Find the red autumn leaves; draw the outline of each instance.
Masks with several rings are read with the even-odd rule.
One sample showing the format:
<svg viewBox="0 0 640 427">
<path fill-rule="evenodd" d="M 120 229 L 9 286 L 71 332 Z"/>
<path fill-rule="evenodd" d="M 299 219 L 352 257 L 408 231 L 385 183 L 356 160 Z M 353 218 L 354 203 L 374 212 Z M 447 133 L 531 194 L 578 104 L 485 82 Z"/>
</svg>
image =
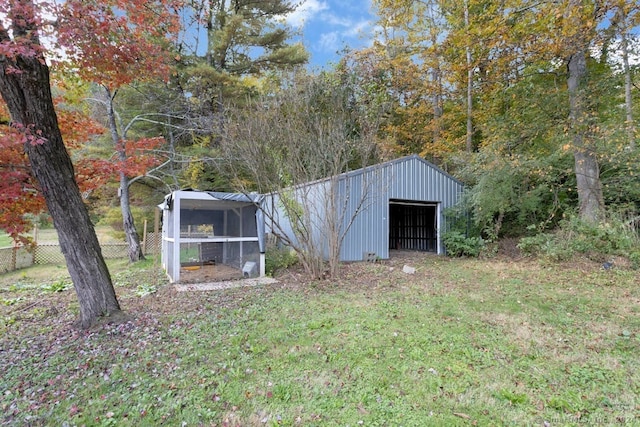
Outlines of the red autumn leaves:
<svg viewBox="0 0 640 427">
<path fill-rule="evenodd" d="M 10 59 L 20 56 L 36 56 L 43 49 L 40 43 L 45 39 L 54 49 L 46 58 L 58 57 L 51 66 L 64 68 L 85 81 L 109 88 L 113 91 L 134 81 L 163 80 L 168 77 L 173 60 L 169 46 L 179 27 L 177 11 L 180 3 L 172 0 L 69 0 L 60 4 L 40 2 L 35 6 L 29 2 L 0 0 L 0 12 L 12 17 L 21 16 L 37 25 L 40 34 L 18 34 L 10 28 L 1 31 L 13 31 L 11 40 L 0 45 L 0 55 Z M 118 155 L 110 159 L 88 158 L 74 155 L 93 139 L 104 133 L 105 129 L 88 115 L 60 97 L 56 105 L 59 125 L 67 147 L 75 161 L 76 178 L 82 192 L 105 184 L 122 171 L 134 178 L 160 162 L 152 151 L 164 142 L 162 136 L 121 141 L 124 147 L 114 147 L 118 152 L 123 148 L 127 158 L 121 162 Z M 23 149 L 24 143 L 47 143 L 35 129 L 19 129 L 13 125 L 5 106 L 1 105 L 0 111 L 0 228 L 6 230 L 15 240 L 30 227 L 24 214 L 41 212 L 45 207 Z"/>
</svg>

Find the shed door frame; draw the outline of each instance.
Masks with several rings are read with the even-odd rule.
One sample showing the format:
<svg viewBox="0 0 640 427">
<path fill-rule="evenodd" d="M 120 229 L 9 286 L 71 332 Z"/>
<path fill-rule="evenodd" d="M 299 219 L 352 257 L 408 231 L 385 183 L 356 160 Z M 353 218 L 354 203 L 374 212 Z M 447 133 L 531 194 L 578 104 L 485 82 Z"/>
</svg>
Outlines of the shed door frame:
<svg viewBox="0 0 640 427">
<path fill-rule="evenodd" d="M 423 251 L 441 254 L 440 221 L 441 203 L 398 199 L 389 199 L 389 249 L 403 249 Z M 398 218 L 399 213 L 403 218 Z"/>
</svg>

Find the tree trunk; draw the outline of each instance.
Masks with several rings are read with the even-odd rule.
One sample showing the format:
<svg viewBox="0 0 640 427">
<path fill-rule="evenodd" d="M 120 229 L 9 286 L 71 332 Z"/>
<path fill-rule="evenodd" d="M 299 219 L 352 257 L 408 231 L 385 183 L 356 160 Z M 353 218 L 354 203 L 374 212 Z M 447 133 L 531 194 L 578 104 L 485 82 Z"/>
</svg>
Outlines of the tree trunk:
<svg viewBox="0 0 640 427">
<path fill-rule="evenodd" d="M 122 170 L 125 166 L 127 158 L 124 142 L 119 134 L 113 104 L 113 100 L 115 96 L 109 89 L 105 87 L 106 94 L 108 99 L 108 114 L 109 126 L 113 144 L 118 154 L 120 165 L 120 183 L 118 193 L 123 221 L 123 228 L 128 246 L 128 255 L 130 262 L 136 262 L 145 259 L 135 225 L 130 206 L 129 179 L 126 175 L 126 171 Z"/>
<path fill-rule="evenodd" d="M 12 57 L 0 56 L 0 91 L 10 111 L 13 125 L 22 129 L 25 136 L 24 148 L 31 164 L 32 172 L 39 183 L 50 214 L 59 235 L 60 246 L 79 301 L 80 311 L 79 326 L 88 328 L 98 317 L 111 314 L 120 310 L 109 272 L 103 258 L 96 234 L 74 176 L 73 165 L 64 145 L 58 124 L 50 90 L 49 71 L 41 52 L 33 48 L 34 51 Z M 14 20 L 13 37 L 21 32 L 31 33 L 33 46 L 40 47 L 31 20 L 20 17 L 18 21 Z M 9 33 L 0 26 L 0 42 L 11 43 Z"/>
<path fill-rule="evenodd" d="M 629 47 L 627 30 L 626 25 L 627 18 L 621 5 L 622 23 L 621 34 L 621 44 L 623 67 L 625 78 L 625 98 L 626 120 L 625 126 L 627 131 L 628 141 L 628 147 L 633 150 L 636 146 L 635 142 L 636 132 L 633 114 L 633 102 L 631 90 L 632 86 L 631 72 L 629 58 Z"/>
<path fill-rule="evenodd" d="M 583 87 L 587 72 L 585 50 L 580 50 L 569 57 L 568 68 L 568 88 L 570 99 L 570 122 L 574 154 L 574 160 L 577 185 L 579 208 L 579 214 L 582 219 L 589 222 L 595 223 L 602 219 L 602 215 L 604 211 L 604 201 L 599 172 L 599 166 L 593 144 L 589 137 L 588 113 L 586 109 L 586 101 Z"/>
<path fill-rule="evenodd" d="M 437 63 L 431 70 L 431 77 L 434 85 L 434 89 L 432 98 L 433 120 L 433 144 L 439 144 L 442 132 L 442 121 L 443 111 L 442 102 L 443 98 L 442 93 L 442 79 L 439 59 L 436 59 Z"/>
<path fill-rule="evenodd" d="M 468 44 L 465 49 L 466 53 L 467 77 L 466 109 L 466 149 L 467 153 L 471 153 L 473 149 L 473 121 L 472 117 L 473 109 L 473 91 L 472 87 L 473 81 L 472 55 L 470 46 Z M 469 9 L 468 0 L 465 0 L 464 5 L 464 16 L 467 33 L 469 33 L 470 22 L 469 17 Z M 468 37 L 467 42 L 469 43 L 472 41 Z"/>
<path fill-rule="evenodd" d="M 128 254 L 130 262 L 136 262 L 145 259 L 137 231 L 135 227 L 134 219 L 130 209 L 129 180 L 123 172 L 120 172 L 120 184 L 119 191 L 121 210 L 123 218 L 123 226 L 128 247 Z"/>
</svg>

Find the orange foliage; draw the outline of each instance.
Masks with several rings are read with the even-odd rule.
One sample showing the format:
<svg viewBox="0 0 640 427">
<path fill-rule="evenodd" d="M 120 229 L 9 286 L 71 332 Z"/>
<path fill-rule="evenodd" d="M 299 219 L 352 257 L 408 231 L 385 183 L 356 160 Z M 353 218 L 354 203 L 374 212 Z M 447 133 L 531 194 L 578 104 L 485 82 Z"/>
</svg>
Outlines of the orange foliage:
<svg viewBox="0 0 640 427">
<path fill-rule="evenodd" d="M 0 181 L 0 228 L 6 231 L 14 240 L 26 243 L 26 239 L 20 235 L 28 231 L 32 225 L 25 219 L 25 214 L 36 214 L 44 211 L 46 207 L 38 186 L 37 182 L 31 173 L 31 168 L 23 147 L 25 140 L 24 133 L 10 125 L 10 117 L 5 104 L 0 101 L 0 173 L 2 177 Z M 88 140 L 93 136 L 102 132 L 102 127 L 83 113 L 66 109 L 59 109 L 57 113 L 59 125 L 68 148 L 72 150 Z M 98 163 L 86 164 L 81 163 L 76 165 L 77 180 L 82 191 L 97 187 L 104 182 L 102 177 L 106 177 L 112 174 L 113 165 L 109 165 L 109 171 Z M 57 99 L 56 104 L 61 102 Z"/>
<path fill-rule="evenodd" d="M 65 67 L 86 81 L 98 83 L 106 87 L 118 88 L 135 80 L 164 79 L 169 76 L 170 67 L 174 60 L 170 47 L 173 38 L 178 32 L 180 23 L 177 13 L 183 2 L 179 0 L 69 0 L 58 3 L 44 1 L 38 4 L 38 11 L 56 15 L 56 26 L 47 25 L 41 16 L 32 16 L 34 9 L 19 2 L 0 3 L 0 13 L 27 14 L 40 32 L 55 31 L 56 52 L 64 52 L 62 61 L 56 62 L 56 66 Z M 0 210 L 0 227 L 17 240 L 21 239 L 19 235 L 28 230 L 29 225 L 25 218 L 25 213 L 38 213 L 46 209 L 23 148 L 24 143 L 46 143 L 38 133 L 12 126 L 6 107 L 2 104 L 0 108 Z M 78 161 L 75 165 L 77 182 L 83 191 L 103 184 L 116 173 L 124 170 L 128 176 L 141 174 L 158 163 L 158 159 L 147 153 L 163 142 L 162 138 L 148 138 L 135 141 L 124 141 L 126 160 L 121 164 L 95 159 Z M 64 100 L 58 99 L 56 105 L 59 127 L 68 150 L 79 149 L 94 136 L 104 132 L 104 128 L 81 111 L 63 107 Z M 14 43 L 0 43 L 0 55 L 11 57 L 18 55 L 34 55 L 43 49 L 36 38 L 25 36 Z"/>
<path fill-rule="evenodd" d="M 12 236 L 15 240 L 19 240 L 19 234 L 27 231 L 28 226 L 23 218 L 24 214 L 31 212 L 40 212 L 44 206 L 43 198 L 37 195 L 35 179 L 31 176 L 28 160 L 22 148 L 24 137 L 21 132 L 10 126 L 10 117 L 5 105 L 0 102 L 0 173 L 2 177 L 0 181 L 0 227 Z"/>
<path fill-rule="evenodd" d="M 116 169 L 120 172 L 124 172 L 127 177 L 134 177 L 145 174 L 149 169 L 159 164 L 160 159 L 152 154 L 155 149 L 164 144 L 165 141 L 163 137 L 153 137 L 149 138 L 142 138 L 135 140 L 124 140 L 125 161 L 117 163 Z"/>
<path fill-rule="evenodd" d="M 172 35 L 178 34 L 179 20 L 176 11 L 181 2 L 173 0 L 67 0 L 60 12 L 58 28 L 58 42 L 83 79 L 99 83 L 108 87 L 117 87 L 130 83 L 134 80 L 157 78 L 167 78 L 174 57 L 168 48 Z"/>
<path fill-rule="evenodd" d="M 81 111 L 77 111 L 59 108 L 60 104 L 59 100 L 54 101 L 58 114 L 58 123 L 64 138 L 66 146 L 70 149 L 75 149 L 79 148 L 93 137 L 104 133 L 104 127 Z"/>
</svg>

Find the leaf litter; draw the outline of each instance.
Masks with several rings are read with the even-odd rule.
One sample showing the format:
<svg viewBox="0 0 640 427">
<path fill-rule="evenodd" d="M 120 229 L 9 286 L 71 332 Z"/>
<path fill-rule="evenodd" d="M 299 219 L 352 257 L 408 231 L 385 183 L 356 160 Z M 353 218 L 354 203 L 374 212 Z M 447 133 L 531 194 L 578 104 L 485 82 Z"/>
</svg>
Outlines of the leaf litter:
<svg viewBox="0 0 640 427">
<path fill-rule="evenodd" d="M 166 283 L 159 286 L 156 293 L 139 297 L 135 283 L 117 287 L 118 297 L 128 317 L 111 322 L 107 319 L 92 329 L 84 331 L 73 328 L 77 304 L 72 290 L 37 295 L 35 302 L 28 296 L 16 312 L 16 306 L 0 306 L 0 316 L 4 323 L 0 332 L 0 358 L 4 370 L 12 374 L 0 389 L 0 404 L 3 425 L 47 424 L 47 415 L 58 406 L 65 407 L 68 418 L 98 424 L 122 419 L 166 421 L 175 418 L 189 401 L 188 396 L 181 395 L 179 383 L 184 387 L 183 373 L 202 376 L 185 380 L 206 392 L 207 399 L 215 406 L 226 410 L 227 419 L 236 420 L 238 407 L 226 400 L 223 384 L 206 378 L 206 369 L 227 380 L 257 375 L 251 366 L 237 371 L 233 361 L 243 357 L 242 352 L 258 351 L 249 346 L 236 348 L 237 354 L 229 353 L 230 363 L 223 366 L 207 366 L 207 354 L 190 357 L 189 364 L 202 364 L 204 372 L 186 366 L 185 353 L 177 350 L 192 343 L 183 341 L 192 328 L 202 328 L 199 321 L 205 317 L 214 323 L 234 325 L 237 312 L 248 318 L 256 300 L 265 300 L 265 310 L 270 308 L 269 295 L 280 290 L 300 294 L 309 299 L 328 294 L 349 292 L 362 295 L 367 304 L 374 304 L 382 291 L 393 290 L 414 298 L 407 290 L 419 286 L 426 298 L 459 295 L 472 291 L 480 283 L 461 277 L 448 277 L 442 274 L 450 263 L 459 261 L 408 252 L 390 260 L 371 264 L 346 264 L 337 280 L 308 281 L 294 268 L 284 273 L 277 284 L 245 289 L 231 289 L 213 292 L 179 292 Z M 509 276 L 509 271 L 527 271 L 527 261 L 514 262 L 509 259 L 469 261 L 477 275 Z M 269 387 L 265 390 L 243 391 L 247 400 L 261 395 L 270 402 L 290 395 L 277 388 Z M 525 320 L 485 315 L 478 320 L 485 320 L 497 328 L 510 327 Z M 637 330 L 626 327 L 617 333 L 626 345 L 635 345 Z M 470 420 L 476 416 L 470 411 L 451 411 L 454 418 Z M 390 322 L 405 322 L 403 316 L 388 306 Z M 451 367 L 428 366 L 428 373 L 436 379 L 442 369 L 448 372 Z M 338 354 L 323 348 L 319 355 L 328 363 Z M 128 398 L 131 406 L 126 410 L 113 407 L 113 402 Z M 266 411 L 260 419 L 278 423 L 280 415 Z M 597 266 L 581 265 L 581 273 L 596 274 Z M 357 412 L 358 416 L 369 415 L 371 409 L 359 403 Z M 401 268 L 408 264 L 417 266 L 415 274 L 407 275 Z M 305 347 L 287 357 L 309 357 Z M 339 326 L 324 322 L 317 325 L 318 331 Z M 3 297 L 21 297 L 21 293 L 3 291 Z M 209 414 L 209 419 L 223 419 L 225 414 Z M 340 333 L 344 340 L 350 339 L 352 333 Z M 509 289 L 500 288 L 505 298 L 509 296 Z M 490 263 L 491 269 L 488 273 L 481 263 Z M 337 394 L 343 386 L 331 385 Z M 172 407 L 171 400 L 185 401 Z M 533 276 L 542 275 L 536 266 Z M 570 273 L 566 273 L 564 280 L 571 281 Z M 400 348 L 400 358 L 408 352 Z M 377 359 L 379 349 L 371 349 Z M 298 414 L 295 418 L 311 420 Z M 396 329 L 394 337 L 403 331 Z"/>
</svg>

